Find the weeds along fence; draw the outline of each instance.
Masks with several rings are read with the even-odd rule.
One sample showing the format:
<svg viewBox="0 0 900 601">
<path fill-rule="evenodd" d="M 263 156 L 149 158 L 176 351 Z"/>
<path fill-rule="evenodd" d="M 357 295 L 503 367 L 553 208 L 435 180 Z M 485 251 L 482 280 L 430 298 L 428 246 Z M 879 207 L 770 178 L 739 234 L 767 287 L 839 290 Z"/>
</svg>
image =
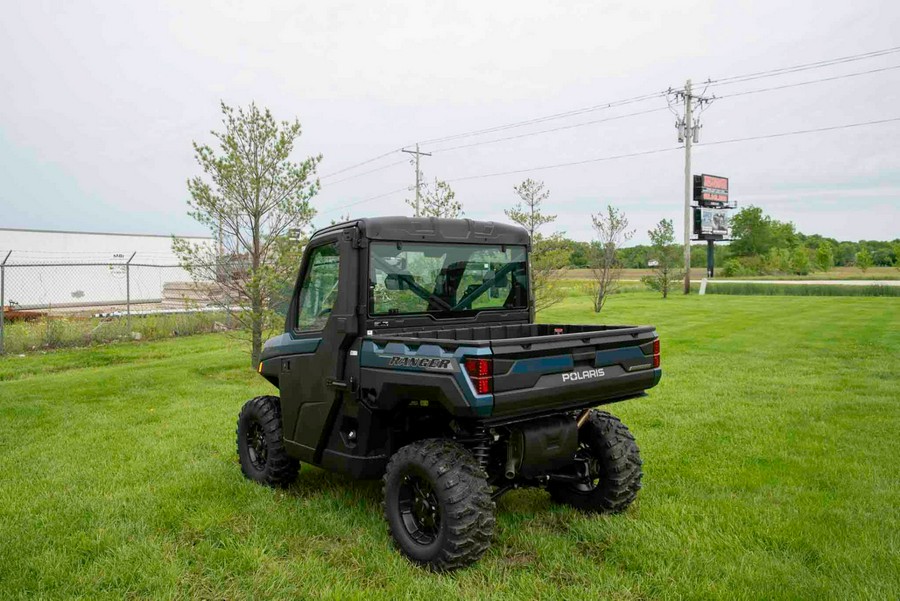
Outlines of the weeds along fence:
<svg viewBox="0 0 900 601">
<path fill-rule="evenodd" d="M 0 353 L 18 353 L 28 350 L 73 346 L 131 338 L 157 338 L 227 329 L 232 326 L 226 308 L 216 304 L 210 294 L 210 287 L 193 281 L 189 271 L 175 262 L 174 257 L 149 253 L 117 253 L 113 255 L 64 254 L 6 251 L 0 255 Z"/>
</svg>

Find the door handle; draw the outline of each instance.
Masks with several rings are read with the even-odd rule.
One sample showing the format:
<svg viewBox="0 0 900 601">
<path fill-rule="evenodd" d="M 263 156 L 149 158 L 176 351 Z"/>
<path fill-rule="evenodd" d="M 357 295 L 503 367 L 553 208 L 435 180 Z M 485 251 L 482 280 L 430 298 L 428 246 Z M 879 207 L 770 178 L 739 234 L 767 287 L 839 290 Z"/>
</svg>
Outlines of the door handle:
<svg viewBox="0 0 900 601">
<path fill-rule="evenodd" d="M 351 377 L 349 381 L 342 381 L 331 378 L 326 379 L 326 385 L 340 391 L 349 391 L 353 392 L 355 388 L 355 380 Z"/>
</svg>

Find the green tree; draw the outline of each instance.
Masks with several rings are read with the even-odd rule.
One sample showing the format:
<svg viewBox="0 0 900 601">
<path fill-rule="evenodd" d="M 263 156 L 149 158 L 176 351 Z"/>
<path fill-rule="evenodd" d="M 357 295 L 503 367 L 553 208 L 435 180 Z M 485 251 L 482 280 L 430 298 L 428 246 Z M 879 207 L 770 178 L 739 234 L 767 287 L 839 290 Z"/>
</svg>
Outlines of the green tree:
<svg viewBox="0 0 900 601">
<path fill-rule="evenodd" d="M 636 245 L 625 248 L 622 248 L 619 252 L 619 259 L 623 268 L 629 269 L 646 268 L 652 257 L 652 247 L 647 245 Z"/>
<path fill-rule="evenodd" d="M 831 243 L 827 241 L 821 242 L 816 250 L 816 265 L 818 269 L 824 272 L 830 271 L 834 265 L 834 251 Z"/>
<path fill-rule="evenodd" d="M 772 245 L 779 248 L 791 248 L 797 245 L 800 241 L 794 224 L 790 222 L 782 222 L 771 218 Z"/>
<path fill-rule="evenodd" d="M 299 120 L 277 122 L 268 109 L 260 109 L 254 102 L 245 108 L 234 108 L 221 102 L 224 130 L 212 133 L 217 148 L 193 142 L 195 158 L 203 173 L 187 181 L 190 215 L 210 230 L 214 244 L 195 244 L 179 238 L 173 238 L 173 249 L 203 294 L 231 313 L 249 336 L 252 366 L 257 366 L 264 335 L 273 330 L 278 322 L 277 310 L 284 306 L 284 295 L 297 271 L 301 246 L 295 236 L 308 226 L 315 213 L 310 201 L 319 190 L 319 182 L 314 177 L 321 155 L 296 162 L 290 158 L 301 132 Z"/>
<path fill-rule="evenodd" d="M 665 300 L 672 286 L 684 277 L 684 272 L 676 268 L 680 253 L 680 248 L 675 242 L 674 226 L 672 220 L 662 219 L 653 229 L 648 231 L 652 247 L 651 256 L 657 263 L 652 275 L 642 277 L 641 281 L 650 288 L 661 293 Z"/>
<path fill-rule="evenodd" d="M 588 284 L 588 291 L 591 296 L 595 312 L 600 312 L 609 296 L 618 290 L 621 277 L 621 264 L 619 260 L 619 252 L 621 248 L 634 234 L 634 230 L 628 230 L 629 221 L 623 213 L 610 205 L 604 211 L 591 216 L 596 239 L 592 245 L 591 278 Z"/>
<path fill-rule="evenodd" d="M 455 193 L 447 182 L 435 179 L 433 185 L 423 184 L 420 204 L 419 215 L 423 217 L 452 218 L 460 218 L 464 212 L 461 202 L 455 200 Z M 415 200 L 408 200 L 404 201 L 412 207 L 416 206 Z"/>
<path fill-rule="evenodd" d="M 865 273 L 869 268 L 873 266 L 873 260 L 872 255 L 866 246 L 862 246 L 856 256 L 856 265 L 861 271 Z"/>
<path fill-rule="evenodd" d="M 773 271 L 779 273 L 788 273 L 791 269 L 791 252 L 785 248 L 771 248 L 766 261 L 769 271 Z"/>
<path fill-rule="evenodd" d="M 506 216 L 526 229 L 531 239 L 540 234 L 540 229 L 545 225 L 552 224 L 558 216 L 542 213 L 543 202 L 549 199 L 550 191 L 546 189 L 544 183 L 529 179 L 525 180 L 513 188 L 519 199 L 516 204 L 510 209 L 503 210 Z"/>
<path fill-rule="evenodd" d="M 791 268 L 794 273 L 798 275 L 807 275 L 810 270 L 810 261 L 808 249 L 804 246 L 800 245 L 795 248 L 791 256 Z"/>
<path fill-rule="evenodd" d="M 900 242 L 895 242 L 891 244 L 894 257 L 893 265 L 896 269 L 900 270 Z"/>
<path fill-rule="evenodd" d="M 731 252 L 737 256 L 765 255 L 772 246 L 772 231 L 770 218 L 765 215 L 760 207 L 749 206 L 742 209 L 731 219 L 731 223 L 733 240 L 730 244 Z"/>
<path fill-rule="evenodd" d="M 564 243 L 569 251 L 568 267 L 581 269 L 589 267 L 590 243 L 566 239 Z"/>
<path fill-rule="evenodd" d="M 843 241 L 838 244 L 835 260 L 836 265 L 841 266 L 849 266 L 854 264 L 856 255 L 859 249 L 856 243 L 847 241 Z"/>
<path fill-rule="evenodd" d="M 725 261 L 721 271 L 723 277 L 734 277 L 744 275 L 743 267 L 739 260 L 735 258 L 732 258 Z"/>
<path fill-rule="evenodd" d="M 797 235 L 794 225 L 789 222 L 780 222 L 764 214 L 761 208 L 753 206 L 749 206 L 740 210 L 731 220 L 733 240 L 730 245 L 731 253 L 736 256 L 766 256 L 772 247 L 783 248 L 793 247 L 797 242 Z"/>
<path fill-rule="evenodd" d="M 568 263 L 571 253 L 567 246 L 566 241 L 559 232 L 546 237 L 541 233 L 541 228 L 556 221 L 556 215 L 550 215 L 542 212 L 543 203 L 550 197 L 550 191 L 546 189 L 544 183 L 529 178 L 513 188 L 519 199 L 513 207 L 504 211 L 508 218 L 526 229 L 532 242 L 531 263 L 531 285 L 535 302 L 535 311 L 538 312 L 560 302 L 564 295 L 559 285 L 559 280 Z"/>
<path fill-rule="evenodd" d="M 890 243 L 883 241 L 867 241 L 867 245 L 873 257 L 873 265 L 878 266 L 892 266 L 894 261 L 893 252 Z"/>
</svg>

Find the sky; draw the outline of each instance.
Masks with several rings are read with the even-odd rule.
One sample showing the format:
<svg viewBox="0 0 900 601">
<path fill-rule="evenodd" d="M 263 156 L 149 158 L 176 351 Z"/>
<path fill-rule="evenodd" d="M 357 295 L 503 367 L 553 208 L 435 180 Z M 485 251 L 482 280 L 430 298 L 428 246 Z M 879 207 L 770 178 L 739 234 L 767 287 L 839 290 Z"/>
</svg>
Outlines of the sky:
<svg viewBox="0 0 900 601">
<path fill-rule="evenodd" d="M 499 220 L 516 200 L 513 187 L 527 177 L 543 181 L 551 193 L 544 210 L 558 216 L 554 227 L 579 240 L 591 239 L 591 216 L 611 204 L 624 212 L 636 232 L 633 242 L 647 242 L 646 231 L 664 217 L 683 227 L 684 156 L 664 97 L 441 143 L 425 141 L 604 104 L 683 86 L 689 77 L 697 90 L 718 98 L 703 111 L 700 144 L 694 147 L 692 172 L 729 176 L 732 197 L 740 206 L 757 205 L 777 219 L 793 221 L 799 230 L 847 240 L 900 238 L 900 122 L 724 144 L 714 142 L 900 117 L 900 70 L 887 70 L 791 88 L 727 97 L 734 93 L 899 66 L 900 53 L 735 84 L 705 86 L 703 82 L 900 46 L 900 3 L 796 1 L 568 2 L 303 2 L 16 2 L 0 0 L 4 17 L 0 29 L 0 227 L 107 231 L 185 235 L 207 233 L 187 215 L 187 179 L 201 173 L 193 157 L 192 141 L 211 143 L 210 131 L 221 127 L 220 103 L 266 105 L 278 119 L 300 119 L 304 131 L 296 146 L 296 159 L 321 153 L 322 190 L 314 200 L 318 226 L 340 217 L 408 214 L 414 170 L 400 152 L 328 178 L 334 172 L 419 141 L 433 156 L 421 158 L 425 178 L 450 181 L 469 218 Z M 537 167 L 650 151 L 662 152 L 549 169 Z M 491 140 L 601 120 L 605 121 L 509 140 Z M 519 173 L 463 179 L 509 171 Z"/>
</svg>

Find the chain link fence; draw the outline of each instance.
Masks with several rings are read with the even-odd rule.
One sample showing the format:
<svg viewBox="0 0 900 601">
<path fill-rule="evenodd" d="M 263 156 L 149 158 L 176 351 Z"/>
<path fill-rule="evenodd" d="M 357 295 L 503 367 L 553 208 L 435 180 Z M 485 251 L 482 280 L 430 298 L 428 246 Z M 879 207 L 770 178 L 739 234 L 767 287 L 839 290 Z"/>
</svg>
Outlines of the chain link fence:
<svg viewBox="0 0 900 601">
<path fill-rule="evenodd" d="M 193 281 L 191 274 L 170 255 L 147 253 L 96 254 L 46 253 L 0 250 L 0 353 L 19 353 L 30 350 L 84 345 L 123 339 L 148 339 L 231 329 L 232 324 L 228 308 L 215 301 L 211 285 Z"/>
</svg>

